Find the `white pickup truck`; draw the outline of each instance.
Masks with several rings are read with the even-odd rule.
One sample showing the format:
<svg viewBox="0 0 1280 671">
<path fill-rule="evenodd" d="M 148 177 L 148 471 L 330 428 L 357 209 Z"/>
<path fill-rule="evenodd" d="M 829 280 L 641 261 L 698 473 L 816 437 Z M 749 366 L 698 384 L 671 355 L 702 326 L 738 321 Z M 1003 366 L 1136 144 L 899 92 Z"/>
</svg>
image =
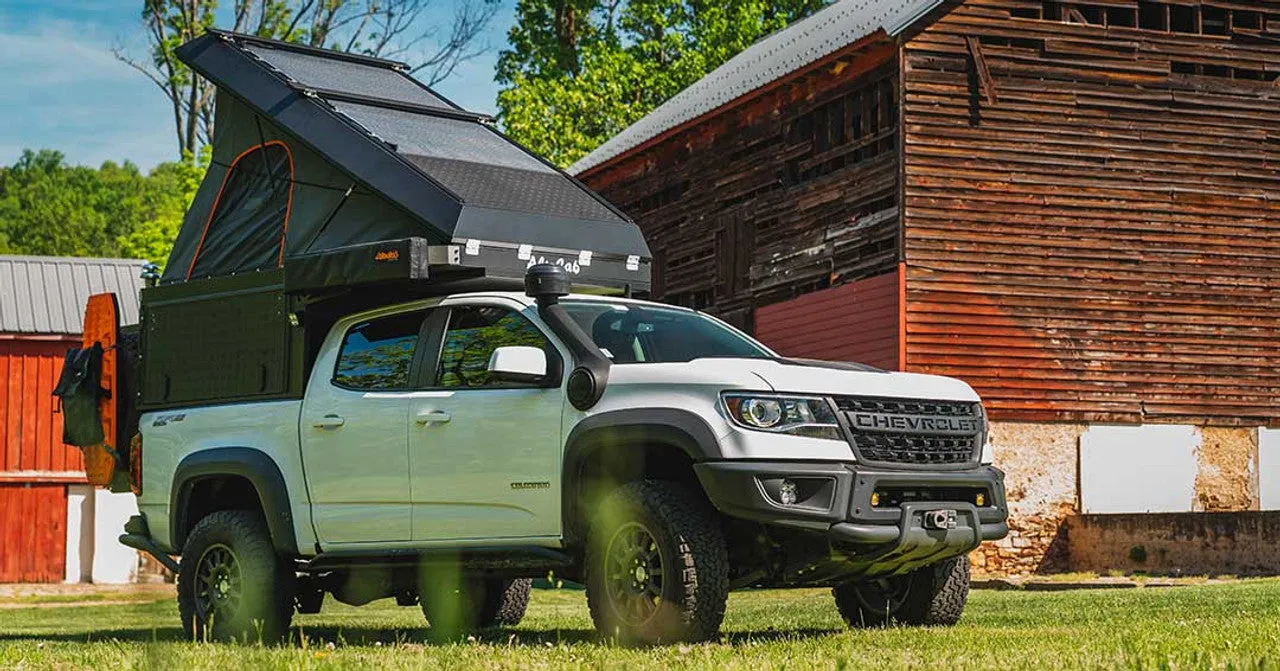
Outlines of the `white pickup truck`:
<svg viewBox="0 0 1280 671">
<path fill-rule="evenodd" d="M 177 571 L 182 622 L 192 637 L 279 636 L 295 612 L 317 612 L 326 593 L 350 605 L 394 596 L 403 606 L 420 603 L 434 630 L 448 632 L 519 623 L 529 598 L 530 578 L 555 574 L 585 583 L 590 611 L 600 633 L 629 642 L 697 641 L 716 637 L 730 590 L 749 587 L 830 586 L 849 625 L 956 623 L 968 592 L 967 552 L 1007 533 L 1003 473 L 990 465 L 986 420 L 979 398 L 966 383 L 944 377 L 888 372 L 854 364 L 785 359 L 723 322 L 696 311 L 635 300 L 571 294 L 563 269 L 539 264 L 526 276 L 527 291 L 468 293 L 412 301 L 337 317 L 318 344 L 302 398 L 203 405 L 142 413 L 130 463 L 141 515 L 131 520 L 121 541 L 151 553 Z"/>
</svg>

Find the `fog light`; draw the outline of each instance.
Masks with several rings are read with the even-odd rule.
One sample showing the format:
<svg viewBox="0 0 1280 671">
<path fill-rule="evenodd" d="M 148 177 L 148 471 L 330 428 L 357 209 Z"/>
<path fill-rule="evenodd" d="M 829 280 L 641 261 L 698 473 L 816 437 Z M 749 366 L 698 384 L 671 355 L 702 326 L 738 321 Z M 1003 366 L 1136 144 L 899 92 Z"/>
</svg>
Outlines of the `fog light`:
<svg viewBox="0 0 1280 671">
<path fill-rule="evenodd" d="M 880 501 L 880 497 L 878 492 L 872 492 L 870 499 L 870 504 L 873 506 L 878 506 Z"/>
<path fill-rule="evenodd" d="M 780 500 L 783 505 L 792 505 L 796 504 L 798 491 L 795 483 L 789 480 L 784 480 L 780 487 L 779 494 Z"/>
<path fill-rule="evenodd" d="M 986 501 L 984 493 L 978 492 L 975 497 L 975 504 L 980 507 L 985 506 Z"/>
</svg>

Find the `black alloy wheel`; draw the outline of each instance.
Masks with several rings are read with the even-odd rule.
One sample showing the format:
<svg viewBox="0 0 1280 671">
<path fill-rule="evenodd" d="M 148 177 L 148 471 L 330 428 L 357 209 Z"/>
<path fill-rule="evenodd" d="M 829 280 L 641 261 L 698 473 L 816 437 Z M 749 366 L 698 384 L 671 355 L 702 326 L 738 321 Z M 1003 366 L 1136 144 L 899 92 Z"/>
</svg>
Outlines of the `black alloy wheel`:
<svg viewBox="0 0 1280 671">
<path fill-rule="evenodd" d="M 195 579 L 196 584 L 195 605 L 198 616 L 207 622 L 213 622 L 221 618 L 233 619 L 240 607 L 243 594 L 243 581 L 239 565 L 233 551 L 225 545 L 218 543 L 209 546 L 201 556 L 197 564 Z"/>
<path fill-rule="evenodd" d="M 606 553 L 606 583 L 610 605 L 620 618 L 631 627 L 641 628 L 657 614 L 663 595 L 664 563 L 653 533 L 642 524 L 632 521 L 620 526 L 610 541 Z"/>
</svg>

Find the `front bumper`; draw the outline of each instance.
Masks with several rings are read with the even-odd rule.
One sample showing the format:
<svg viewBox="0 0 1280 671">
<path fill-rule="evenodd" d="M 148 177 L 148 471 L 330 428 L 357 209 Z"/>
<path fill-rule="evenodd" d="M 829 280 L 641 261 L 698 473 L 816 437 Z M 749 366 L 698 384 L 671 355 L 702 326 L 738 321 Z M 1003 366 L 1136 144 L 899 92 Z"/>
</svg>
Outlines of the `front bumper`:
<svg viewBox="0 0 1280 671">
<path fill-rule="evenodd" d="M 892 471 L 842 463 L 721 461 L 694 465 L 705 492 L 718 510 L 731 517 L 758 522 L 773 528 L 823 535 L 848 572 L 870 577 L 899 574 L 971 551 L 983 541 L 1000 539 L 1008 535 L 1006 498 L 1002 472 L 989 465 L 961 471 Z M 791 482 L 795 503 L 786 504 L 781 490 L 784 482 Z M 872 504 L 873 493 L 887 500 L 908 491 L 902 502 Z M 945 511 L 949 524 L 930 524 L 933 511 Z M 983 506 L 976 503 L 975 492 L 983 492 Z"/>
</svg>

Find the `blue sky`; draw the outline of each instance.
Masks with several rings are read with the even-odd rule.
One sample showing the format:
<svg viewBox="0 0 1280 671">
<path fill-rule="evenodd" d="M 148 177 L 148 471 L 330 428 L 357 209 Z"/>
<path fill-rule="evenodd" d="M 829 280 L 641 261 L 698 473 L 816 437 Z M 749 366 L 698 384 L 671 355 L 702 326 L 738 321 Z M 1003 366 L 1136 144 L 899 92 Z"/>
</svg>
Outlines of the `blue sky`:
<svg viewBox="0 0 1280 671">
<path fill-rule="evenodd" d="M 50 148 L 64 152 L 69 162 L 96 166 L 106 160 L 131 160 L 144 169 L 177 156 L 171 113 L 166 97 L 152 83 L 113 57 L 111 49 L 117 45 L 140 57 L 146 52 L 139 18 L 143 0 L 0 0 L 0 165 L 12 164 L 24 148 Z M 497 90 L 493 80 L 494 63 L 514 17 L 514 0 L 503 0 L 503 5 L 484 39 L 493 48 L 486 54 L 459 67 L 451 78 L 436 87 L 442 94 L 470 110 L 492 113 Z M 433 12 L 446 25 L 452 14 L 452 0 L 436 0 Z"/>
</svg>

